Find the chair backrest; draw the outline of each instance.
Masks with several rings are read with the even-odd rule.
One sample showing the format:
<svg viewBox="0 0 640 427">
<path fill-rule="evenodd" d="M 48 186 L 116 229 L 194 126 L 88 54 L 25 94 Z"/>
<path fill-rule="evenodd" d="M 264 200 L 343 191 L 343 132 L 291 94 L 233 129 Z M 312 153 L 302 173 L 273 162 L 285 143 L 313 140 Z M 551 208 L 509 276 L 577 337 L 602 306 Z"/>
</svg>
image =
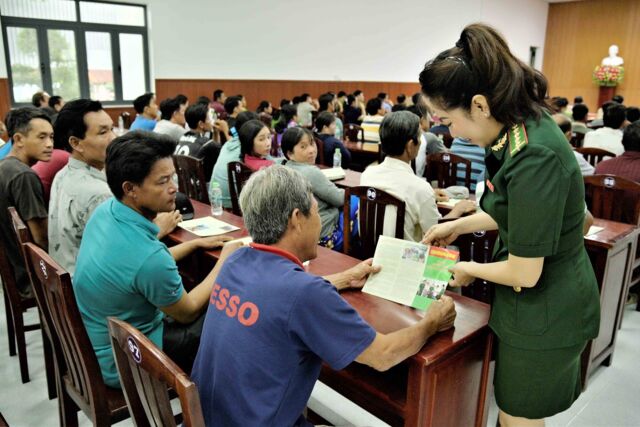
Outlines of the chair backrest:
<svg viewBox="0 0 640 427">
<path fill-rule="evenodd" d="M 66 388 L 76 404 L 84 411 L 93 415 L 92 420 L 109 419 L 110 415 L 106 397 L 107 390 L 99 366 L 97 358 L 88 336 L 77 305 L 71 281 L 70 275 L 65 271 L 43 250 L 32 243 L 26 243 L 25 247 L 31 269 L 43 287 L 46 305 L 49 309 L 54 330 L 57 335 L 67 369 Z"/>
<path fill-rule="evenodd" d="M 359 200 L 358 219 L 361 248 L 358 254 L 363 260 L 373 256 L 379 237 L 384 232 L 384 223 L 386 207 L 391 205 L 396 207 L 395 237 L 402 239 L 404 234 L 405 202 L 400 200 L 388 193 L 372 187 L 362 186 L 348 188 L 345 192 L 343 239 L 343 250 L 346 255 L 352 252 L 351 244 L 350 203 L 350 196 L 356 196 Z"/>
<path fill-rule="evenodd" d="M 343 129 L 344 139 L 348 141 L 355 142 L 364 142 L 364 129 L 360 126 L 356 124 L 350 123 L 345 123 Z"/>
<path fill-rule="evenodd" d="M 604 157 L 616 157 L 616 154 L 609 152 L 609 151 L 597 148 L 589 148 L 581 147 L 576 149 L 577 152 L 581 153 L 588 163 L 595 167 L 599 162 L 603 160 Z"/>
<path fill-rule="evenodd" d="M 123 390 L 129 409 L 136 426 L 177 426 L 171 407 L 168 391 L 169 386 L 178 394 L 182 410 L 183 425 L 187 427 L 205 426 L 198 391 L 194 382 L 164 353 L 150 340 L 136 328 L 125 322 L 114 317 L 109 317 L 108 322 L 112 347 Z"/>
<path fill-rule="evenodd" d="M 325 163 L 324 148 L 324 143 L 322 139 L 315 137 L 314 138 L 317 149 L 317 154 L 315 163 L 324 165 Z"/>
<path fill-rule="evenodd" d="M 131 124 L 131 116 L 129 112 L 125 111 L 120 114 L 120 117 L 122 117 L 123 121 L 124 128 L 129 129 Z"/>
<path fill-rule="evenodd" d="M 179 182 L 179 190 L 190 198 L 194 199 L 206 204 L 210 203 L 206 184 L 207 182 L 204 171 L 204 160 L 193 157 L 184 155 L 174 155 L 173 157 L 176 171 Z"/>
<path fill-rule="evenodd" d="M 594 217 L 636 225 L 640 225 L 640 184 L 614 175 L 593 175 L 584 177 L 585 187 L 585 194 L 588 207 Z"/>
<path fill-rule="evenodd" d="M 581 148 L 583 144 L 585 133 L 577 132 L 573 132 L 571 137 L 570 144 L 575 148 Z"/>
<path fill-rule="evenodd" d="M 253 172 L 250 168 L 243 163 L 238 161 L 228 163 L 227 168 L 228 173 L 229 191 L 232 207 L 232 212 L 236 215 L 241 216 L 242 214 L 239 203 L 239 196 L 242 189 Z"/>
<path fill-rule="evenodd" d="M 9 260 L 5 244 L 0 243 L 0 278 L 2 279 L 2 283 L 5 295 L 5 302 L 8 301 L 15 310 L 24 311 L 23 302 L 26 302 L 19 294 L 13 266 Z M 10 206 L 9 210 L 10 216 L 12 210 L 15 212 L 14 208 Z M 9 310 L 8 306 L 4 309 Z"/>
<path fill-rule="evenodd" d="M 427 166 L 424 175 L 429 183 L 437 179 L 437 183 L 438 188 L 445 188 L 451 186 L 457 185 L 457 173 L 460 168 L 464 168 L 464 186 L 471 189 L 471 161 L 460 156 L 450 153 L 436 153 L 427 156 Z"/>
<path fill-rule="evenodd" d="M 494 229 L 490 231 L 482 231 L 461 235 L 451 244 L 457 246 L 460 253 L 460 261 L 474 261 L 480 263 L 488 263 L 492 261 L 493 250 L 498 234 Z M 466 296 L 486 303 L 491 304 L 494 291 L 494 285 L 485 280 L 477 278 L 473 283 L 468 286 L 462 288 L 462 294 Z"/>
</svg>

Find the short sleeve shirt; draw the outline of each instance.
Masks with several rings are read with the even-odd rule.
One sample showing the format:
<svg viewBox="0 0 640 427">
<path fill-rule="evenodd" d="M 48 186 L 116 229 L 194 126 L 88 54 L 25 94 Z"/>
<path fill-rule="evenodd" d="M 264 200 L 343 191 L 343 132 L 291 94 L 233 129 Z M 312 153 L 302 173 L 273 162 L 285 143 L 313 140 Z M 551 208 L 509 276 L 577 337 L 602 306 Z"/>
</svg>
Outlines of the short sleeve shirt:
<svg viewBox="0 0 640 427">
<path fill-rule="evenodd" d="M 156 120 L 149 119 L 141 115 L 138 115 L 130 127 L 130 131 L 136 130 L 153 131 L 156 125 Z"/>
<path fill-rule="evenodd" d="M 526 136 L 519 142 L 529 141 L 514 149 L 518 143 L 509 138 L 505 144 L 495 144 L 486 150 L 486 184 L 480 205 L 498 224 L 499 237 L 494 250 L 494 261 L 505 261 L 509 254 L 527 258 L 544 257 L 543 272 L 537 284 L 531 288 L 522 288 L 521 293 L 508 286 L 496 286 L 490 324 L 500 339 L 515 347 L 529 349 L 550 349 L 576 345 L 597 336 L 599 325 L 599 294 L 593 270 L 585 249 L 582 232 L 584 217 L 584 186 L 581 173 L 570 146 L 551 117 L 545 113 L 539 121 L 532 119 L 525 121 Z"/>
<path fill-rule="evenodd" d="M 211 176 L 215 164 L 218 158 L 220 151 L 220 145 L 206 136 L 202 136 L 192 131 L 190 131 L 181 136 L 176 147 L 175 154 L 191 156 L 196 158 L 203 159 L 203 166 L 206 179 Z"/>
<path fill-rule="evenodd" d="M 12 222 L 7 211 L 8 207 L 15 207 L 23 221 L 47 218 L 47 212 L 44 199 L 43 186 L 39 178 L 32 169 L 15 157 L 11 156 L 0 161 L 0 237 L 10 263 L 13 268 L 17 286 L 22 290 L 29 286 L 29 279 L 13 228 Z"/>
<path fill-rule="evenodd" d="M 162 349 L 163 320 L 164 314 L 158 309 L 178 302 L 184 290 L 175 261 L 164 244 L 157 239 L 158 226 L 113 197 L 97 207 L 86 226 L 80 247 L 73 284 L 80 313 L 99 363 L 105 383 L 112 387 L 120 387 L 110 342 L 107 321 L 107 316 L 114 316 L 132 324 Z"/>
<path fill-rule="evenodd" d="M 211 180 L 216 182 L 219 184 L 222 191 L 222 200 L 224 208 L 231 208 L 231 200 L 229 186 L 227 165 L 231 162 L 240 161 L 240 154 L 241 152 L 239 139 L 237 137 L 233 137 L 232 139 L 224 144 L 220 150 L 220 153 L 215 163 Z"/>
<path fill-rule="evenodd" d="M 294 255 L 255 243 L 252 247 L 239 249 L 226 260 L 213 288 L 202 334 L 200 346 L 191 376 L 197 385 L 207 426 L 310 426 L 301 415 L 319 375 L 322 361 L 326 362 L 334 369 L 342 369 L 356 359 L 374 340 L 376 333 L 338 293 L 333 285 L 321 278 L 307 273 Z"/>
</svg>

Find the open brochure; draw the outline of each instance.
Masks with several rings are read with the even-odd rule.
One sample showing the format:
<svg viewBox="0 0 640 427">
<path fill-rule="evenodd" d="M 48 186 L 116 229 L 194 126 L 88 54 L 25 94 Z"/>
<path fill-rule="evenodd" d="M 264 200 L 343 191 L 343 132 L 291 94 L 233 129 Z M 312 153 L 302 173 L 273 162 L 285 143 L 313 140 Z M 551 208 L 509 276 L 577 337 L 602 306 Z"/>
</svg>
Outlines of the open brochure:
<svg viewBox="0 0 640 427">
<path fill-rule="evenodd" d="M 345 178 L 346 175 L 344 169 L 340 167 L 337 167 L 333 168 L 321 169 L 321 172 L 331 181 L 339 180 Z"/>
<path fill-rule="evenodd" d="M 180 222 L 178 226 L 201 237 L 219 235 L 240 229 L 238 227 L 216 219 L 211 216 Z"/>
<path fill-rule="evenodd" d="M 439 299 L 444 293 L 451 275 L 448 269 L 457 262 L 459 255 L 458 251 L 432 246 L 426 246 L 422 244 L 385 236 L 381 236 L 378 241 L 373 261 L 374 265 L 382 265 L 381 271 L 369 277 L 361 291 L 418 309 L 424 310 L 435 300 Z"/>
</svg>

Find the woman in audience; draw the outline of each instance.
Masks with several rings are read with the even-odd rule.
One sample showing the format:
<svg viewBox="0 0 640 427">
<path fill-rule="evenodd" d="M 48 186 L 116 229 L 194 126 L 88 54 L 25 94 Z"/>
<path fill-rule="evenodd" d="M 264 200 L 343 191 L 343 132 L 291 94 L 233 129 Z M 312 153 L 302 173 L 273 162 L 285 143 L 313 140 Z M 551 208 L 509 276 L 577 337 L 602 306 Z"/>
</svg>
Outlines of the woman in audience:
<svg viewBox="0 0 640 427">
<path fill-rule="evenodd" d="M 342 251 L 343 241 L 343 211 L 345 191 L 339 188 L 327 178 L 315 164 L 317 153 L 317 148 L 312 134 L 308 129 L 297 127 L 286 130 L 282 139 L 282 149 L 287 161 L 284 165 L 299 172 L 310 182 L 313 193 L 317 201 L 322 225 L 319 244 L 338 251 Z M 353 198 L 351 205 L 351 221 L 355 219 L 358 205 L 357 198 Z"/>
<path fill-rule="evenodd" d="M 281 111 L 279 119 L 274 128 L 277 134 L 282 134 L 286 129 L 297 126 L 297 107 L 292 104 L 286 104 L 281 107 Z"/>
<path fill-rule="evenodd" d="M 265 167 L 271 166 L 274 162 L 273 158 L 269 155 L 271 148 L 271 134 L 267 126 L 261 120 L 250 120 L 244 124 L 238 133 L 241 147 L 241 154 L 240 159 L 250 168 L 255 171 Z"/>
<path fill-rule="evenodd" d="M 489 324 L 497 337 L 494 385 L 501 426 L 543 426 L 545 418 L 569 408 L 581 392 L 581 355 L 588 341 L 598 336 L 600 311 L 598 286 L 584 245 L 582 233 L 585 219 L 584 185 L 580 170 L 569 145 L 546 109 L 547 82 L 543 75 L 516 58 L 510 51 L 506 42 L 492 27 L 474 23 L 464 29 L 457 44 L 427 63 L 420 75 L 421 87 L 430 108 L 450 130 L 452 135 L 486 148 L 486 188 L 481 199 L 483 212 L 434 226 L 426 234 L 422 242 L 429 244 L 448 245 L 462 234 L 485 230 L 500 230 L 492 263 L 459 262 L 452 269 L 451 286 L 466 286 L 478 278 L 496 284 L 491 315 Z"/>
<path fill-rule="evenodd" d="M 341 141 L 334 136 L 336 131 L 336 119 L 335 115 L 327 111 L 323 111 L 318 116 L 315 123 L 318 138 L 323 141 L 324 163 L 327 166 L 333 166 L 333 157 L 336 149 L 339 149 L 341 153 L 341 166 L 346 169 L 350 166 L 351 158 L 351 152 L 345 147 Z"/>
<path fill-rule="evenodd" d="M 273 112 L 272 104 L 268 101 L 264 100 L 262 101 L 261 101 L 256 111 L 259 114 L 263 113 L 271 115 Z"/>
<path fill-rule="evenodd" d="M 362 110 L 358 106 L 357 101 L 354 95 L 347 95 L 347 101 L 344 108 L 344 122 L 347 124 L 360 124 L 360 118 L 362 115 Z"/>
</svg>

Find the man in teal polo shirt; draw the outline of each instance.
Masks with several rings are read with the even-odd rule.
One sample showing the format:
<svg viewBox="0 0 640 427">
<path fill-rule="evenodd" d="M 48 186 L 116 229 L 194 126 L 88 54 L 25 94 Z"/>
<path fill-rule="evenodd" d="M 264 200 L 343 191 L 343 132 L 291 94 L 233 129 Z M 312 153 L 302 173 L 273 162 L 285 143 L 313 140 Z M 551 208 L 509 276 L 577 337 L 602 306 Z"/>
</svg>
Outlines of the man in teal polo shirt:
<svg viewBox="0 0 640 427">
<path fill-rule="evenodd" d="M 184 289 L 175 262 L 197 249 L 220 246 L 229 237 L 215 237 L 195 240 L 169 248 L 157 239 L 158 228 L 152 221 L 159 212 L 175 211 L 176 186 L 172 178 L 175 173 L 172 158 L 176 143 L 165 136 L 136 131 L 115 139 L 107 149 L 106 167 L 107 181 L 114 196 L 97 207 L 87 224 L 80 247 L 73 284 L 80 312 L 99 362 L 105 382 L 110 387 L 120 387 L 119 380 L 111 348 L 106 320 L 111 315 L 128 322 L 141 331 L 188 373 L 198 348 L 204 312 L 214 280 L 222 263 L 218 262 L 205 280 L 188 293 Z M 222 261 L 237 244 L 223 248 Z"/>
</svg>

